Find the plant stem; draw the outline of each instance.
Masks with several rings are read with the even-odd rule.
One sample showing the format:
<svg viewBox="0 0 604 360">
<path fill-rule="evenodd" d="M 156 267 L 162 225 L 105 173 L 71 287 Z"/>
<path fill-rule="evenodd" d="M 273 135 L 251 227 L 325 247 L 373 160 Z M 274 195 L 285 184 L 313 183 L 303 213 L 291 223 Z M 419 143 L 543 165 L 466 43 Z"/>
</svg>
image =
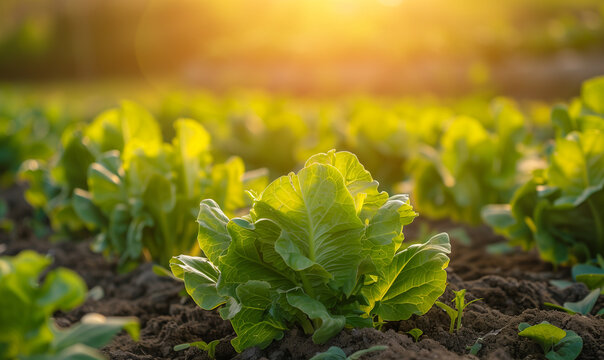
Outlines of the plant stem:
<svg viewBox="0 0 604 360">
<path fill-rule="evenodd" d="M 308 317 L 302 314 L 301 313 L 298 317 L 298 319 L 306 335 L 309 335 L 314 333 L 314 329 L 313 326 L 309 320 Z"/>
<path fill-rule="evenodd" d="M 300 272 L 300 276 L 303 284 L 303 289 L 306 294 L 314 298 L 314 290 L 308 279 L 305 274 L 301 273 Z"/>
<path fill-rule="evenodd" d="M 458 332 L 461 327 L 461 322 L 462 318 L 463 308 L 459 307 L 461 308 L 458 308 L 457 323 L 456 329 Z"/>
<path fill-rule="evenodd" d="M 381 330 L 383 326 L 383 320 L 379 314 L 378 317 L 378 324 L 376 328 L 378 331 L 382 331 Z"/>
</svg>

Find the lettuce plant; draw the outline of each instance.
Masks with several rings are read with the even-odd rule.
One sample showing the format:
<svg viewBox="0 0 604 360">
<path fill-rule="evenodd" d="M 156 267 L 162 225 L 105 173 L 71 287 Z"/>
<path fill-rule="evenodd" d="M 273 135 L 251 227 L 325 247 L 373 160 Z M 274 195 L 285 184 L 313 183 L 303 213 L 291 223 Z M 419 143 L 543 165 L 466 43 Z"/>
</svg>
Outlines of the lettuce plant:
<svg viewBox="0 0 604 360">
<path fill-rule="evenodd" d="M 116 151 L 105 153 L 88 168 L 88 191 L 76 189 L 74 193 L 73 204 L 79 216 L 87 223 L 101 229 L 96 246 L 99 250 L 119 256 L 121 265 L 138 260 L 144 252 L 150 259 L 166 266 L 173 255 L 193 252 L 197 231 L 196 223 L 188 219 L 194 218 L 199 198 L 212 197 L 230 214 L 246 206 L 246 196 L 243 190 L 265 185 L 264 174 L 244 177 L 244 164 L 239 158 L 231 158 L 226 163 L 212 165 L 209 153 L 209 136 L 201 125 L 192 120 L 182 119 L 175 122 L 176 136 L 172 144 L 164 144 L 159 138 L 155 143 L 147 141 L 144 147 L 129 143 L 121 154 Z"/>
<path fill-rule="evenodd" d="M 266 347 L 275 339 L 281 339 L 285 331 L 297 323 L 317 343 L 323 343 L 347 327 L 370 327 L 388 321 L 408 319 L 412 314 L 425 314 L 445 290 L 450 243 L 447 234 L 440 234 L 421 244 L 404 246 L 402 229 L 416 217 L 406 195 L 390 195 L 378 191 L 378 184 L 352 153 L 332 151 L 312 156 L 301 171 L 277 178 L 259 194 L 253 194 L 254 200 L 249 214 L 238 218 L 228 218 L 214 200 L 203 200 L 198 217 L 199 229 L 198 241 L 205 257 L 177 256 L 170 262 L 173 274 L 184 281 L 187 291 L 199 306 L 208 310 L 224 305 L 220 310 L 221 317 L 230 321 L 238 336 L 231 343 L 238 352 L 252 346 Z"/>
<path fill-rule="evenodd" d="M 120 108 L 106 111 L 98 116 L 90 125 L 78 130 L 67 130 L 63 137 L 63 151 L 49 170 L 32 161 L 24 165 L 23 176 L 29 180 L 32 188 L 25 194 L 31 203 L 44 208 L 57 231 L 64 230 L 69 233 L 85 228 L 98 233 L 95 249 L 113 255 L 118 255 L 123 269 L 140 259 L 143 254 L 166 267 L 172 255 L 192 252 L 197 230 L 195 223 L 188 219 L 194 218 L 200 197 L 213 197 L 229 214 L 250 205 L 244 189 L 262 188 L 267 182 L 262 170 L 245 174 L 243 162 L 238 158 L 232 158 L 224 163 L 212 163 L 210 136 L 200 124 L 193 120 L 181 119 L 174 123 L 176 135 L 171 143 L 164 143 L 159 125 L 145 109 L 131 102 L 124 102 Z"/>
<path fill-rule="evenodd" d="M 413 176 L 415 203 L 421 212 L 433 218 L 450 218 L 457 221 L 475 224 L 480 223 L 480 209 L 485 205 L 503 201 L 508 201 L 511 197 L 518 181 L 518 173 L 517 168 L 521 155 L 517 145 L 524 135 L 522 115 L 511 104 L 501 101 L 495 104 L 493 131 L 489 131 L 479 120 L 465 116 L 457 117 L 450 122 L 436 146 L 421 146 L 419 153 L 410 164 L 409 169 Z"/>
<path fill-rule="evenodd" d="M 582 86 L 581 97 L 571 102 L 569 106 L 561 105 L 554 106 L 551 113 L 551 119 L 555 127 L 558 137 L 564 137 L 574 131 L 582 132 L 594 129 L 604 131 L 604 75 L 585 81 Z"/>
<path fill-rule="evenodd" d="M 48 99 L 3 88 L 0 91 L 0 181 L 3 185 L 10 184 L 14 181 L 14 177 L 22 162 L 28 159 L 37 159 L 46 160 L 52 156 L 59 141 L 63 129 L 77 118 L 67 110 L 67 104 L 63 101 L 55 99 Z"/>
<path fill-rule="evenodd" d="M 581 262 L 594 258 L 599 254 L 604 256 L 604 192 L 604 90 L 604 77 L 589 81 L 584 88 L 580 111 L 573 109 L 566 111 L 564 116 L 560 115 L 561 107 L 553 111 L 552 116 L 560 136 L 556 138 L 546 169 L 534 172 L 533 177 L 516 191 L 509 205 L 496 205 L 487 207 L 483 212 L 483 218 L 499 232 L 509 237 L 515 245 L 521 245 L 526 249 L 537 247 L 542 258 L 554 264 Z"/>
<path fill-rule="evenodd" d="M 112 150 L 123 151 L 126 144 L 134 144 L 129 146 L 134 149 L 138 143 L 156 147 L 161 143 L 161 134 L 158 125 L 153 118 L 145 109 L 134 103 L 126 101 L 118 108 L 106 110 L 96 117 L 89 125 L 75 124 L 66 128 L 61 137 L 61 146 L 56 156 L 48 161 L 37 159 L 31 159 L 24 162 L 21 167 L 20 174 L 21 178 L 29 183 L 29 188 L 25 193 L 25 197 L 34 208 L 42 209 L 49 218 L 54 231 L 67 234 L 73 234 L 85 229 L 87 224 L 77 215 L 73 205 L 74 193 L 76 189 L 88 190 L 87 175 L 89 166 L 106 152 Z"/>
<path fill-rule="evenodd" d="M 138 321 L 134 318 L 107 318 L 98 314 L 89 314 L 82 318 L 81 322 L 67 329 L 58 328 L 50 318 L 55 311 L 68 311 L 81 304 L 86 298 L 86 286 L 82 279 L 74 272 L 64 268 L 54 269 L 46 273 L 43 281 L 39 284 L 39 278 L 50 264 L 50 259 L 31 251 L 24 251 L 15 257 L 0 256 L 0 358 L 5 359 L 53 360 L 70 359 L 101 359 L 105 358 L 96 349 L 108 343 L 114 335 L 124 328 L 134 339 L 138 338 Z"/>
</svg>

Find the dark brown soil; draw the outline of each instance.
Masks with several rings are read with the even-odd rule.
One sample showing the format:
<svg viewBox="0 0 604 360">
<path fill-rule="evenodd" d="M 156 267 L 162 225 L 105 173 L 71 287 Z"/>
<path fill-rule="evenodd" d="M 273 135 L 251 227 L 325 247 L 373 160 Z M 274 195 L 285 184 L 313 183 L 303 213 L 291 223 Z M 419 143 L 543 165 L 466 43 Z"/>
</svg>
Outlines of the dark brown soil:
<svg viewBox="0 0 604 360">
<path fill-rule="evenodd" d="M 118 274 L 114 263 L 89 250 L 89 240 L 78 243 L 53 243 L 35 237 L 26 224 L 32 211 L 19 200 L 20 188 L 13 188 L 7 197 L 16 226 L 12 234 L 0 234 L 0 245 L 4 245 L 4 254 L 15 254 L 26 248 L 50 254 L 55 258 L 55 266 L 65 266 L 78 272 L 85 280 L 90 288 L 102 289 L 103 297 L 97 300 L 90 298 L 80 307 L 68 313 L 56 313 L 56 321 L 63 327 L 77 321 L 86 313 L 95 312 L 111 316 L 137 316 L 141 323 L 141 340 L 135 343 L 125 334 L 120 335 L 102 350 L 110 359 L 208 359 L 207 354 L 194 348 L 175 353 L 172 346 L 186 342 L 220 340 L 216 354 L 217 359 L 307 359 L 331 346 L 340 346 L 347 354 L 376 345 L 388 345 L 388 350 L 367 355 L 363 359 L 441 359 L 474 358 L 467 349 L 480 338 L 483 345 L 477 357 L 487 359 L 543 359 L 542 351 L 536 343 L 516 335 L 519 322 L 538 323 L 545 320 L 559 327 L 577 332 L 583 338 L 584 344 L 580 359 L 604 359 L 604 319 L 591 316 L 572 315 L 544 308 L 543 302 L 561 303 L 582 299 L 589 291 L 579 283 L 560 291 L 548 283 L 552 279 L 569 279 L 568 269 L 553 270 L 551 266 L 540 261 L 536 253 L 515 251 L 508 254 L 489 254 L 485 247 L 504 240 L 486 227 L 463 227 L 471 240 L 471 245 L 464 245 L 456 238 L 452 239 L 453 247 L 449 269 L 449 287 L 440 300 L 446 303 L 452 299 L 451 289 L 467 289 L 467 299 L 483 298 L 465 309 L 461 331 L 453 334 L 448 333 L 449 319 L 443 311 L 435 307 L 423 316 L 387 324 L 382 331 L 371 329 L 347 329 L 324 345 L 315 345 L 310 338 L 295 329 L 286 334 L 285 338 L 263 350 L 252 348 L 238 355 L 229 344 L 235 335 L 229 323 L 221 319 L 217 313 L 201 310 L 184 294 L 182 285 L 175 280 L 155 275 L 148 263 L 127 274 Z M 405 229 L 407 240 L 418 236 L 421 221 L 428 224 L 430 228 L 440 232 L 460 227 L 448 221 L 429 222 L 421 220 Z M 425 333 L 417 343 L 405 332 L 415 327 L 420 328 Z M 604 307 L 602 296 L 595 309 Z"/>
<path fill-rule="evenodd" d="M 0 229 L 0 244 L 6 245 L 6 244 L 25 239 L 29 240 L 34 238 L 34 232 L 32 228 L 33 210 L 31 206 L 24 200 L 23 195 L 24 187 L 18 184 L 14 184 L 7 188 L 0 187 L 0 199 L 5 202 L 9 210 L 5 220 L 9 221 L 13 224 L 13 228 L 9 231 Z"/>
</svg>

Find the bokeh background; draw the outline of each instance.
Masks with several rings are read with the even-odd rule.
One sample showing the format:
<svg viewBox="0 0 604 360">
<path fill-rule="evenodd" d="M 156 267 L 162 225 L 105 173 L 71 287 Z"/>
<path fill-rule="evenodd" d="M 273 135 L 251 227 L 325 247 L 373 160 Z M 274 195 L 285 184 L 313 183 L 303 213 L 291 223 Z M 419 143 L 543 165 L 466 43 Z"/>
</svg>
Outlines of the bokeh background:
<svg viewBox="0 0 604 360">
<path fill-rule="evenodd" d="M 0 0 L 0 358 L 16 358 L 47 350 L 56 352 L 43 358 L 62 358 L 56 348 L 72 341 L 51 336 L 52 299 L 61 302 L 54 285 L 30 288 L 38 272 L 27 272 L 26 281 L 12 275 L 4 256 L 30 248 L 53 256 L 56 264 L 77 270 L 91 289 L 84 306 L 69 312 L 69 306 L 56 306 L 56 323 L 62 328 L 91 310 L 106 315 L 135 315 L 141 318 L 141 342 L 120 339 L 102 350 L 112 358 L 161 359 L 208 358 L 217 348 L 217 358 L 234 358 L 233 329 L 260 329 L 261 336 L 234 344 L 267 344 L 309 308 L 326 315 L 312 321 L 325 335 L 342 324 L 368 326 L 360 314 L 376 304 L 375 327 L 388 332 L 347 332 L 330 344 L 342 344 L 347 352 L 378 343 L 393 344 L 389 359 L 406 348 L 411 357 L 451 358 L 478 351 L 483 358 L 537 358 L 538 345 L 517 336 L 518 323 L 547 321 L 582 336 L 583 359 L 604 359 L 603 320 L 604 297 L 598 298 L 604 278 L 604 0 Z M 468 309 L 461 332 L 447 331 L 446 315 L 436 308 L 423 317 L 384 325 L 383 319 L 401 319 L 427 311 L 445 288 L 446 249 L 450 246 L 449 289 L 468 289 L 468 299 L 483 299 Z M 246 352 L 241 358 L 310 358 L 319 348 L 300 330 L 263 351 Z M 248 282 L 225 275 L 235 266 L 248 266 L 236 258 L 240 255 L 287 274 L 287 285 Z M 230 325 L 182 298 L 182 285 L 152 275 L 171 273 L 199 283 L 187 288 L 197 303 L 208 306 L 227 293 Z M 318 178 L 303 177 L 300 193 L 268 186 L 271 181 L 304 168 L 307 160 L 337 165 L 338 169 L 316 166 Z M 227 217 L 244 217 L 251 212 L 275 224 L 253 230 L 240 219 L 229 223 L 227 235 L 219 229 Z M 266 311 L 249 310 L 239 290 L 260 289 L 274 300 L 255 300 Z M 582 348 L 570 331 L 553 349 L 570 357 Z M 292 279 L 309 292 L 291 292 L 303 305 L 287 304 Z M 545 301 L 561 304 L 587 317 L 548 310 Z M 411 341 L 405 333 L 416 326 L 426 332 L 419 344 Z M 203 250 L 210 260 L 173 260 L 173 255 L 200 255 Z M 207 340 L 208 357 L 196 349 L 175 350 Z M 352 152 L 371 175 L 361 172 L 350 154 L 331 154 L 333 150 Z M 275 250 L 271 246 L 275 225 L 284 231 Z M 375 194 L 374 179 L 391 197 Z M 357 283 L 351 294 L 335 289 Z M 448 289 L 440 299 L 449 304 L 453 294 Z M 420 216 L 412 221 L 407 201 Z M 317 261 L 301 273 L 292 269 Z M 41 295 L 27 303 L 22 294 Z M 382 288 L 384 273 L 393 278 Z M 27 284 L 23 292 L 12 283 Z M 56 276 L 63 290 L 69 285 Z"/>
<path fill-rule="evenodd" d="M 305 95 L 360 93 L 400 95 L 425 93 L 454 96 L 480 91 L 526 98 L 553 99 L 576 95 L 583 80 L 604 72 L 604 2 L 597 0 L 455 0 L 228 0 L 224 1 L 192 0 L 1 0 L 0 5 L 0 81 L 15 83 L 100 83 L 123 83 L 164 91 L 168 88 L 187 86 L 222 91 L 241 87 Z"/>
</svg>

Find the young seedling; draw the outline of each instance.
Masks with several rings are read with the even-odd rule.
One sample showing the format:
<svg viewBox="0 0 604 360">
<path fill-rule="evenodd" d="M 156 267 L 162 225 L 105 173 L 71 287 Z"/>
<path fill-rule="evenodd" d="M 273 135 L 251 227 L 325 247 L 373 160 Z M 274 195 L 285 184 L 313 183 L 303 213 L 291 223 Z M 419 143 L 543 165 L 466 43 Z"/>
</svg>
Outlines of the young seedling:
<svg viewBox="0 0 604 360">
<path fill-rule="evenodd" d="M 577 302 L 566 302 L 561 306 L 556 304 L 545 302 L 544 305 L 553 308 L 566 312 L 572 315 L 579 313 L 580 314 L 585 315 L 589 314 L 592 310 L 598 299 L 600 295 L 600 289 L 595 289 L 590 292 L 585 298 Z"/>
<path fill-rule="evenodd" d="M 409 334 L 414 338 L 415 342 L 418 342 L 420 336 L 421 337 L 423 335 L 423 331 L 421 329 L 417 328 L 414 328 L 409 331 L 407 331 L 407 334 Z"/>
<path fill-rule="evenodd" d="M 552 360 L 575 360 L 581 352 L 583 344 L 583 339 L 573 331 L 561 329 L 545 321 L 533 326 L 527 323 L 520 323 L 518 327 L 519 331 L 518 335 L 532 339 L 540 345 L 547 359 Z"/>
<path fill-rule="evenodd" d="M 449 331 L 449 333 L 453 333 L 455 329 L 457 331 L 461 328 L 461 324 L 463 312 L 464 309 L 471 304 L 477 301 L 482 300 L 482 298 L 476 299 L 466 303 L 465 298 L 466 289 L 462 289 L 458 291 L 452 290 L 456 297 L 451 301 L 455 303 L 455 309 L 437 300 L 435 304 L 446 312 L 449 316 L 451 320 Z"/>
<path fill-rule="evenodd" d="M 195 347 L 203 351 L 206 351 L 208 355 L 211 359 L 215 359 L 216 348 L 220 341 L 219 340 L 215 340 L 208 343 L 203 341 L 199 341 L 190 343 L 185 343 L 174 346 L 174 351 L 180 351 L 185 350 L 191 347 Z"/>
<path fill-rule="evenodd" d="M 385 350 L 389 347 L 382 345 L 378 345 L 367 349 L 360 350 L 354 353 L 347 357 L 344 351 L 340 347 L 334 346 L 330 347 L 327 351 L 314 355 L 310 360 L 358 360 L 362 356 L 372 352 Z"/>
</svg>

